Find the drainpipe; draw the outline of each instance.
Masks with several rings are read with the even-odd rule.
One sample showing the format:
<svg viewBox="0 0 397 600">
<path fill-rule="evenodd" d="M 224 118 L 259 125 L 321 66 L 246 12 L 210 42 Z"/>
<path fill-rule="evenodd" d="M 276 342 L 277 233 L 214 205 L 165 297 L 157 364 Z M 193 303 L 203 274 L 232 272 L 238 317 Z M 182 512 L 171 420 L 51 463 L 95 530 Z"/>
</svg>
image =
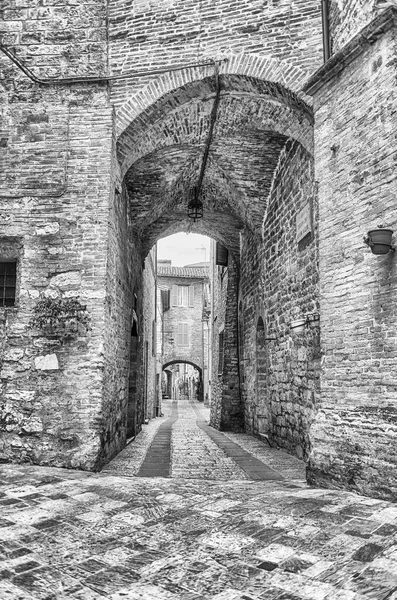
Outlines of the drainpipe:
<svg viewBox="0 0 397 600">
<path fill-rule="evenodd" d="M 329 28 L 329 0 L 322 0 L 321 8 L 322 6 L 322 20 L 323 42 L 323 50 L 324 62 L 328 61 L 331 55 L 330 33 Z"/>
</svg>

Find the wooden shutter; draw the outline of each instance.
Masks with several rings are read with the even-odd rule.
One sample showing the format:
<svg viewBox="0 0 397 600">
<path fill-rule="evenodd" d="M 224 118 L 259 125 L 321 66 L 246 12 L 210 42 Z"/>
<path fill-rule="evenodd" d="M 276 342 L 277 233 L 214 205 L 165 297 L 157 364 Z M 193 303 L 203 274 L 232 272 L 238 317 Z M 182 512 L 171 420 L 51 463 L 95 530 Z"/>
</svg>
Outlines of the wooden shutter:
<svg viewBox="0 0 397 600">
<path fill-rule="evenodd" d="M 183 323 L 178 323 L 177 336 L 177 343 L 179 347 L 183 345 Z"/>
<path fill-rule="evenodd" d="M 194 307 L 194 291 L 195 293 L 194 285 L 190 285 L 189 288 L 189 307 Z"/>
<path fill-rule="evenodd" d="M 227 267 L 228 263 L 228 252 L 227 248 L 218 242 L 216 244 L 216 265 L 223 266 Z"/>
<path fill-rule="evenodd" d="M 161 290 L 161 297 L 162 301 L 163 311 L 165 311 L 169 310 L 170 306 L 170 290 Z"/>
<path fill-rule="evenodd" d="M 171 292 L 171 305 L 174 306 L 178 306 L 178 286 L 176 285 L 172 285 Z"/>
<path fill-rule="evenodd" d="M 177 338 L 178 342 L 178 346 L 187 346 L 189 345 L 188 332 L 188 323 L 178 323 Z"/>
</svg>

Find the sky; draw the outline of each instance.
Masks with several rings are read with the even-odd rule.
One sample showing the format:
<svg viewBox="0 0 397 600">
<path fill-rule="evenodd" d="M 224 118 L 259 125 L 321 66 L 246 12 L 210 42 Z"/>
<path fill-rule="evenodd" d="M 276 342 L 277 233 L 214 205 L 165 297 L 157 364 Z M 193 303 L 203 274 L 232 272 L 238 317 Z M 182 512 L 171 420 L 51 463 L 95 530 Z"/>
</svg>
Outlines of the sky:
<svg viewBox="0 0 397 600">
<path fill-rule="evenodd" d="M 158 259 L 172 259 L 172 266 L 183 266 L 198 262 L 209 261 L 210 238 L 199 234 L 189 233 L 179 233 L 160 239 L 157 244 Z"/>
</svg>

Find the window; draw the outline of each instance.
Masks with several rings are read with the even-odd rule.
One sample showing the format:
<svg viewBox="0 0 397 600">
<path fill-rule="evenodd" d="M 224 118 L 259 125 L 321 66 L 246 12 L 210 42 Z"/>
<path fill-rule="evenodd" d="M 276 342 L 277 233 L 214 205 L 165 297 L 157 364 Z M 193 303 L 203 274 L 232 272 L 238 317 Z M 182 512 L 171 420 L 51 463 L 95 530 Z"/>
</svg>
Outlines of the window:
<svg viewBox="0 0 397 600">
<path fill-rule="evenodd" d="M 6 307 L 15 306 L 16 294 L 16 261 L 9 261 L 7 262 L 0 262 L 0 306 Z"/>
<path fill-rule="evenodd" d="M 172 293 L 172 306 L 185 307 L 194 307 L 194 285 L 189 286 L 181 285 L 173 285 L 171 295 Z"/>
<path fill-rule="evenodd" d="M 189 344 L 188 327 L 188 323 L 178 323 L 177 339 L 178 345 L 179 346 L 188 346 Z"/>
</svg>

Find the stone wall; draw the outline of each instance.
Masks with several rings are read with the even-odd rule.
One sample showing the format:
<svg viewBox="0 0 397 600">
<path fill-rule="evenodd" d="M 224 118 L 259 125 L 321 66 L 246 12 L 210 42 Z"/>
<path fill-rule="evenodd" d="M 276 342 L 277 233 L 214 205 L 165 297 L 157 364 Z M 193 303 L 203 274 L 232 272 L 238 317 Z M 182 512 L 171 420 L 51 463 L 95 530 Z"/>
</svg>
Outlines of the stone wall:
<svg viewBox="0 0 397 600">
<path fill-rule="evenodd" d="M 160 398 L 161 394 L 160 385 L 157 386 L 157 376 L 161 371 L 161 365 L 158 361 L 157 353 L 156 332 L 157 328 L 156 321 L 156 291 L 157 283 L 156 260 L 156 248 L 153 248 L 145 260 L 145 267 L 143 273 L 141 303 L 141 316 L 143 325 L 140 338 L 143 355 L 142 359 L 141 386 L 140 384 L 143 401 L 143 420 L 149 420 L 156 415 L 156 409 L 160 407 Z"/>
<path fill-rule="evenodd" d="M 263 240 L 246 231 L 243 237 L 239 317 L 242 325 L 240 329 L 244 351 L 240 357 L 244 382 L 245 418 L 247 431 L 255 434 L 262 433 L 268 436 L 272 444 L 286 449 L 301 458 L 307 457 L 310 450 L 309 428 L 315 417 L 319 393 L 319 325 L 308 327 L 301 333 L 294 333 L 290 326 L 291 321 L 318 312 L 317 210 L 317 206 L 312 157 L 297 143 L 289 141 L 282 152 L 274 178 L 263 226 Z M 311 232 L 298 243 L 296 221 L 298 214 L 306 206 L 310 206 L 312 217 Z"/>
<path fill-rule="evenodd" d="M 17 240 L 21 248 L 18 268 L 20 281 L 16 307 L 1 309 L 5 325 L 1 377 L 2 454 L 4 458 L 16 458 L 37 463 L 94 468 L 99 447 L 103 376 L 103 356 L 102 352 L 107 249 L 108 210 L 110 181 L 107 167 L 111 156 L 111 110 L 92 108 L 83 102 L 81 108 L 75 108 L 70 119 L 68 174 L 68 187 L 58 197 L 38 189 L 38 195 L 22 196 L 18 199 L 5 196 L 1 198 L 0 239 Z M 66 300 L 76 298 L 87 308 L 92 329 L 68 340 L 27 328 L 34 309 L 41 298 Z"/>
<path fill-rule="evenodd" d="M 321 71 L 308 86 L 315 99 L 316 178 L 319 182 L 319 199 L 322 345 L 325 352 L 322 373 L 322 408 L 311 432 L 313 447 L 309 468 L 310 481 L 323 485 L 348 487 L 373 496 L 397 498 L 397 464 L 395 446 L 397 427 L 396 399 L 397 364 L 396 303 L 397 275 L 395 253 L 375 257 L 363 241 L 368 231 L 382 226 L 397 230 L 395 157 L 396 123 L 395 103 L 396 93 L 396 28 L 389 29 L 397 13 L 389 11 L 389 21 L 378 27 L 374 24 L 365 34 L 372 40 L 372 44 L 362 45 L 363 34 L 338 56 L 334 57 L 337 76 Z M 340 70 L 341 59 L 346 67 Z"/>
<path fill-rule="evenodd" d="M 102 427 L 104 296 L 105 292 L 110 181 L 109 168 L 112 150 L 112 112 L 108 103 L 107 90 L 103 85 L 83 84 L 44 87 L 32 82 L 4 55 L 0 54 L 2 81 L 0 92 L 2 167 L 0 171 L 0 238 L 19 245 L 17 302 L 15 308 L 1 309 L 2 330 L 0 388 L 1 404 L 1 455 L 3 459 L 85 468 L 96 468 Z M 40 77 L 57 77 L 77 74 L 104 72 L 107 52 L 105 2 L 97 0 L 77 7 L 76 2 L 48 3 L 10 0 L 2 3 L 0 28 L 3 42 Z M 91 329 L 66 338 L 59 332 L 45 334 L 28 326 L 38 301 L 44 298 L 58 300 L 78 299 L 87 309 Z"/>
<path fill-rule="evenodd" d="M 234 55 L 251 57 L 250 62 L 257 56 L 276 59 L 279 77 L 285 66 L 285 78 L 290 70 L 297 77 L 300 69 L 310 74 L 320 63 L 322 50 L 320 5 L 317 0 L 268 0 L 264 1 L 240 0 L 222 0 L 198 2 L 194 0 L 136 0 L 133 4 L 128 0 L 113 0 L 109 6 L 110 65 L 113 73 L 163 68 L 167 66 L 199 62 L 210 59 L 229 58 Z M 119 82 L 112 87 L 112 98 L 118 106 L 153 80 L 153 76 L 143 76 L 134 80 Z M 178 79 L 181 74 L 176 72 L 172 76 L 175 88 L 179 87 Z M 160 96 L 165 92 L 159 87 Z"/>
<path fill-rule="evenodd" d="M 355 0 L 329 0 L 329 13 L 332 53 L 336 53 L 354 36 L 365 26 L 369 24 L 374 18 L 378 16 L 383 9 L 393 4 L 394 0 Z"/>
<path fill-rule="evenodd" d="M 238 344 L 237 309 L 238 289 L 238 269 L 229 253 L 228 268 L 215 265 L 215 242 L 211 243 L 211 254 L 212 258 L 210 275 L 211 279 L 213 305 L 212 334 L 211 387 L 211 403 L 210 424 L 219 430 L 244 431 L 244 415 L 240 383 Z"/>
</svg>

